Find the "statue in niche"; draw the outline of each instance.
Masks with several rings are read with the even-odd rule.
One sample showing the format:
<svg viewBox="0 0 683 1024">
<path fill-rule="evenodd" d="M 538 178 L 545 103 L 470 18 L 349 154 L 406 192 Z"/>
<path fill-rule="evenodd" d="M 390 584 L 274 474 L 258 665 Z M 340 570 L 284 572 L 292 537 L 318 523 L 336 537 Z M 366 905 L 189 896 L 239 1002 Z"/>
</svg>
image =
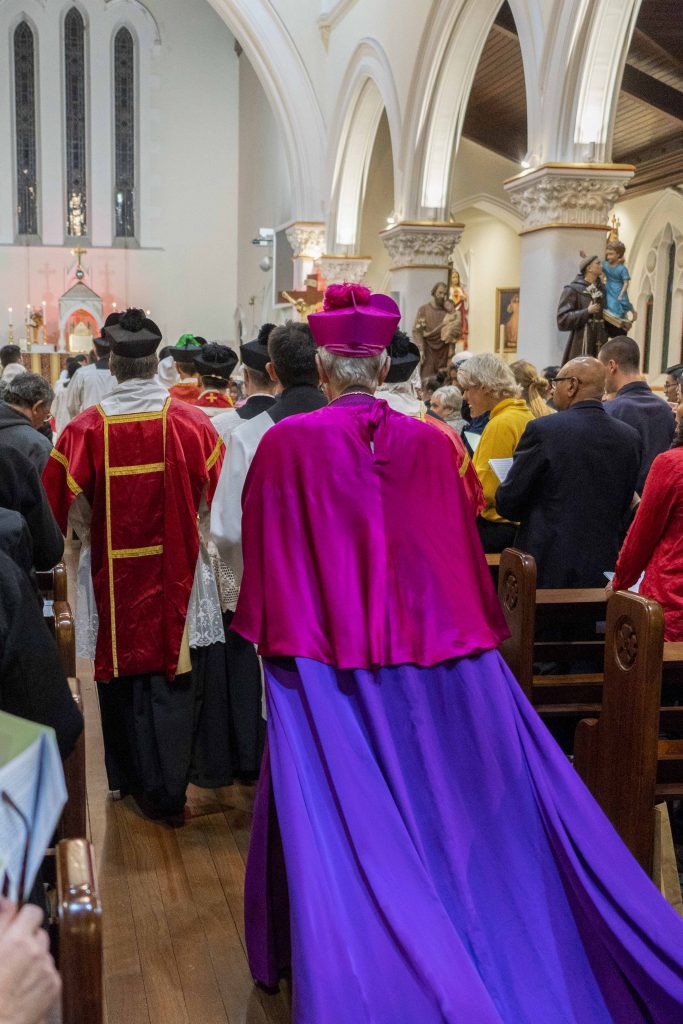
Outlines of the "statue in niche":
<svg viewBox="0 0 683 1024">
<path fill-rule="evenodd" d="M 438 282 L 431 290 L 431 300 L 418 309 L 413 329 L 413 340 L 422 353 L 422 361 L 420 372 L 423 381 L 428 377 L 435 375 L 438 371 L 446 366 L 449 358 L 449 342 L 442 339 L 442 329 L 446 316 L 455 312 L 454 307 L 448 296 L 449 292 L 448 285 L 444 282 Z M 453 321 L 452 332 L 456 331 L 455 321 Z"/>
<path fill-rule="evenodd" d="M 461 285 L 459 272 L 453 268 L 451 274 L 449 292 L 449 301 L 450 306 L 443 320 L 441 330 L 441 340 L 448 344 L 448 354 L 450 359 L 457 352 L 467 350 L 469 329 L 468 322 L 468 294 Z"/>
</svg>

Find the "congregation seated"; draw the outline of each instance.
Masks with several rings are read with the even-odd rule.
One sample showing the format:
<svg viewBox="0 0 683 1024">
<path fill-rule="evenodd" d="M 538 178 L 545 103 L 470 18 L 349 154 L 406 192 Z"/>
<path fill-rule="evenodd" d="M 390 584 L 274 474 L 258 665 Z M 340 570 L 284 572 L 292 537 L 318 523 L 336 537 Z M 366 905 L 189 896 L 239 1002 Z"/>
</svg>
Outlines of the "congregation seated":
<svg viewBox="0 0 683 1024">
<path fill-rule="evenodd" d="M 453 429 L 459 433 L 469 425 L 462 415 L 463 395 L 457 386 L 446 385 L 437 389 L 432 395 L 430 411 L 443 420 Z"/>
<path fill-rule="evenodd" d="M 511 458 L 528 423 L 534 418 L 520 394 L 521 390 L 507 364 L 498 355 L 486 354 L 473 357 L 461 365 L 459 371 L 459 382 L 473 417 L 477 417 L 488 411 L 489 419 L 473 457 L 474 466 L 483 488 L 485 507 L 476 522 L 485 552 L 498 552 L 513 544 L 517 524 L 505 518 L 496 508 L 495 495 L 500 481 L 488 460 Z"/>
</svg>

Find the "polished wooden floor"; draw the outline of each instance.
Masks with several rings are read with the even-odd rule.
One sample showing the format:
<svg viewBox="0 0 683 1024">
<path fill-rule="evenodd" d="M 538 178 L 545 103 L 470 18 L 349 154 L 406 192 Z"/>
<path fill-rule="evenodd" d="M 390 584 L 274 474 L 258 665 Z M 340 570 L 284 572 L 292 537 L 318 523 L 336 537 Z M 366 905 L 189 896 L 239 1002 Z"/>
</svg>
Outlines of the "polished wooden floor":
<svg viewBox="0 0 683 1024">
<path fill-rule="evenodd" d="M 131 798 L 113 802 L 108 793 L 97 697 L 89 662 L 78 660 L 78 671 L 82 687 L 86 724 L 89 835 L 94 845 L 103 910 L 106 1021 L 113 1024 L 290 1024 L 289 992 L 270 995 L 254 987 L 245 954 L 242 892 L 254 790 L 239 785 L 214 791 L 189 788 L 186 825 L 178 830 L 143 819 Z"/>
</svg>

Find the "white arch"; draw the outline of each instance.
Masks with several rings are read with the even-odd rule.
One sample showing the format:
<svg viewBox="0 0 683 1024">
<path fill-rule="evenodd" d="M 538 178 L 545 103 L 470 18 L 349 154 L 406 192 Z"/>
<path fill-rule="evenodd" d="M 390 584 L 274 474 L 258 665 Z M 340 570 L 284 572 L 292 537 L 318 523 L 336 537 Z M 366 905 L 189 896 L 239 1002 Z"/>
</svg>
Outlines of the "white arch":
<svg viewBox="0 0 683 1024">
<path fill-rule="evenodd" d="M 400 172 L 397 159 L 401 128 L 401 113 L 397 90 L 388 58 L 376 40 L 365 38 L 357 47 L 350 61 L 339 89 L 340 101 L 335 112 L 328 157 L 329 194 L 331 198 L 329 216 L 328 251 L 335 252 L 338 246 L 355 251 L 359 238 L 361 212 L 368 171 L 378 127 L 383 111 L 387 115 L 391 140 L 395 195 Z"/>
<path fill-rule="evenodd" d="M 474 77 L 489 33 L 501 5 L 499 0 L 435 0 L 428 19 L 428 29 L 422 41 L 416 64 L 417 71 L 411 87 L 412 104 L 407 121 L 401 154 L 407 172 L 402 211 L 403 216 L 419 216 L 423 210 L 433 211 L 436 217 L 445 217 L 451 176 Z M 529 145 L 531 150 L 541 127 L 541 100 L 537 82 L 537 70 L 545 31 L 538 5 L 527 0 L 509 0 L 516 23 L 524 67 Z"/>
<path fill-rule="evenodd" d="M 282 131 L 292 187 L 292 216 L 294 220 L 320 221 L 323 209 L 324 162 L 326 127 L 317 97 L 305 65 L 293 40 L 272 5 L 264 0 L 207 0 L 237 38 L 260 81 Z"/>
<path fill-rule="evenodd" d="M 622 73 L 642 0 L 595 0 L 583 6 L 583 20 L 574 31 L 574 39 L 581 44 L 574 46 L 565 81 L 564 116 L 556 119 L 563 127 L 563 135 L 557 140 L 562 160 L 603 162 L 611 159 L 612 139 Z"/>
</svg>

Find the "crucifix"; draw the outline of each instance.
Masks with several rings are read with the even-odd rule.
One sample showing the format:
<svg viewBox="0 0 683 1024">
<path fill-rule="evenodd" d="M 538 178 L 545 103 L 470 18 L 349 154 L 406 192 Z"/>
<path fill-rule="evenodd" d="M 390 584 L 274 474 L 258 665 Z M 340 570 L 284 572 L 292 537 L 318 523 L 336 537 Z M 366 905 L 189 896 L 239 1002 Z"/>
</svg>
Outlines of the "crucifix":
<svg viewBox="0 0 683 1024">
<path fill-rule="evenodd" d="M 88 251 L 79 245 L 75 248 L 71 250 L 71 254 L 77 256 L 77 266 L 75 274 L 76 278 L 80 281 L 84 278 L 85 274 L 81 264 L 81 259 Z"/>
</svg>

